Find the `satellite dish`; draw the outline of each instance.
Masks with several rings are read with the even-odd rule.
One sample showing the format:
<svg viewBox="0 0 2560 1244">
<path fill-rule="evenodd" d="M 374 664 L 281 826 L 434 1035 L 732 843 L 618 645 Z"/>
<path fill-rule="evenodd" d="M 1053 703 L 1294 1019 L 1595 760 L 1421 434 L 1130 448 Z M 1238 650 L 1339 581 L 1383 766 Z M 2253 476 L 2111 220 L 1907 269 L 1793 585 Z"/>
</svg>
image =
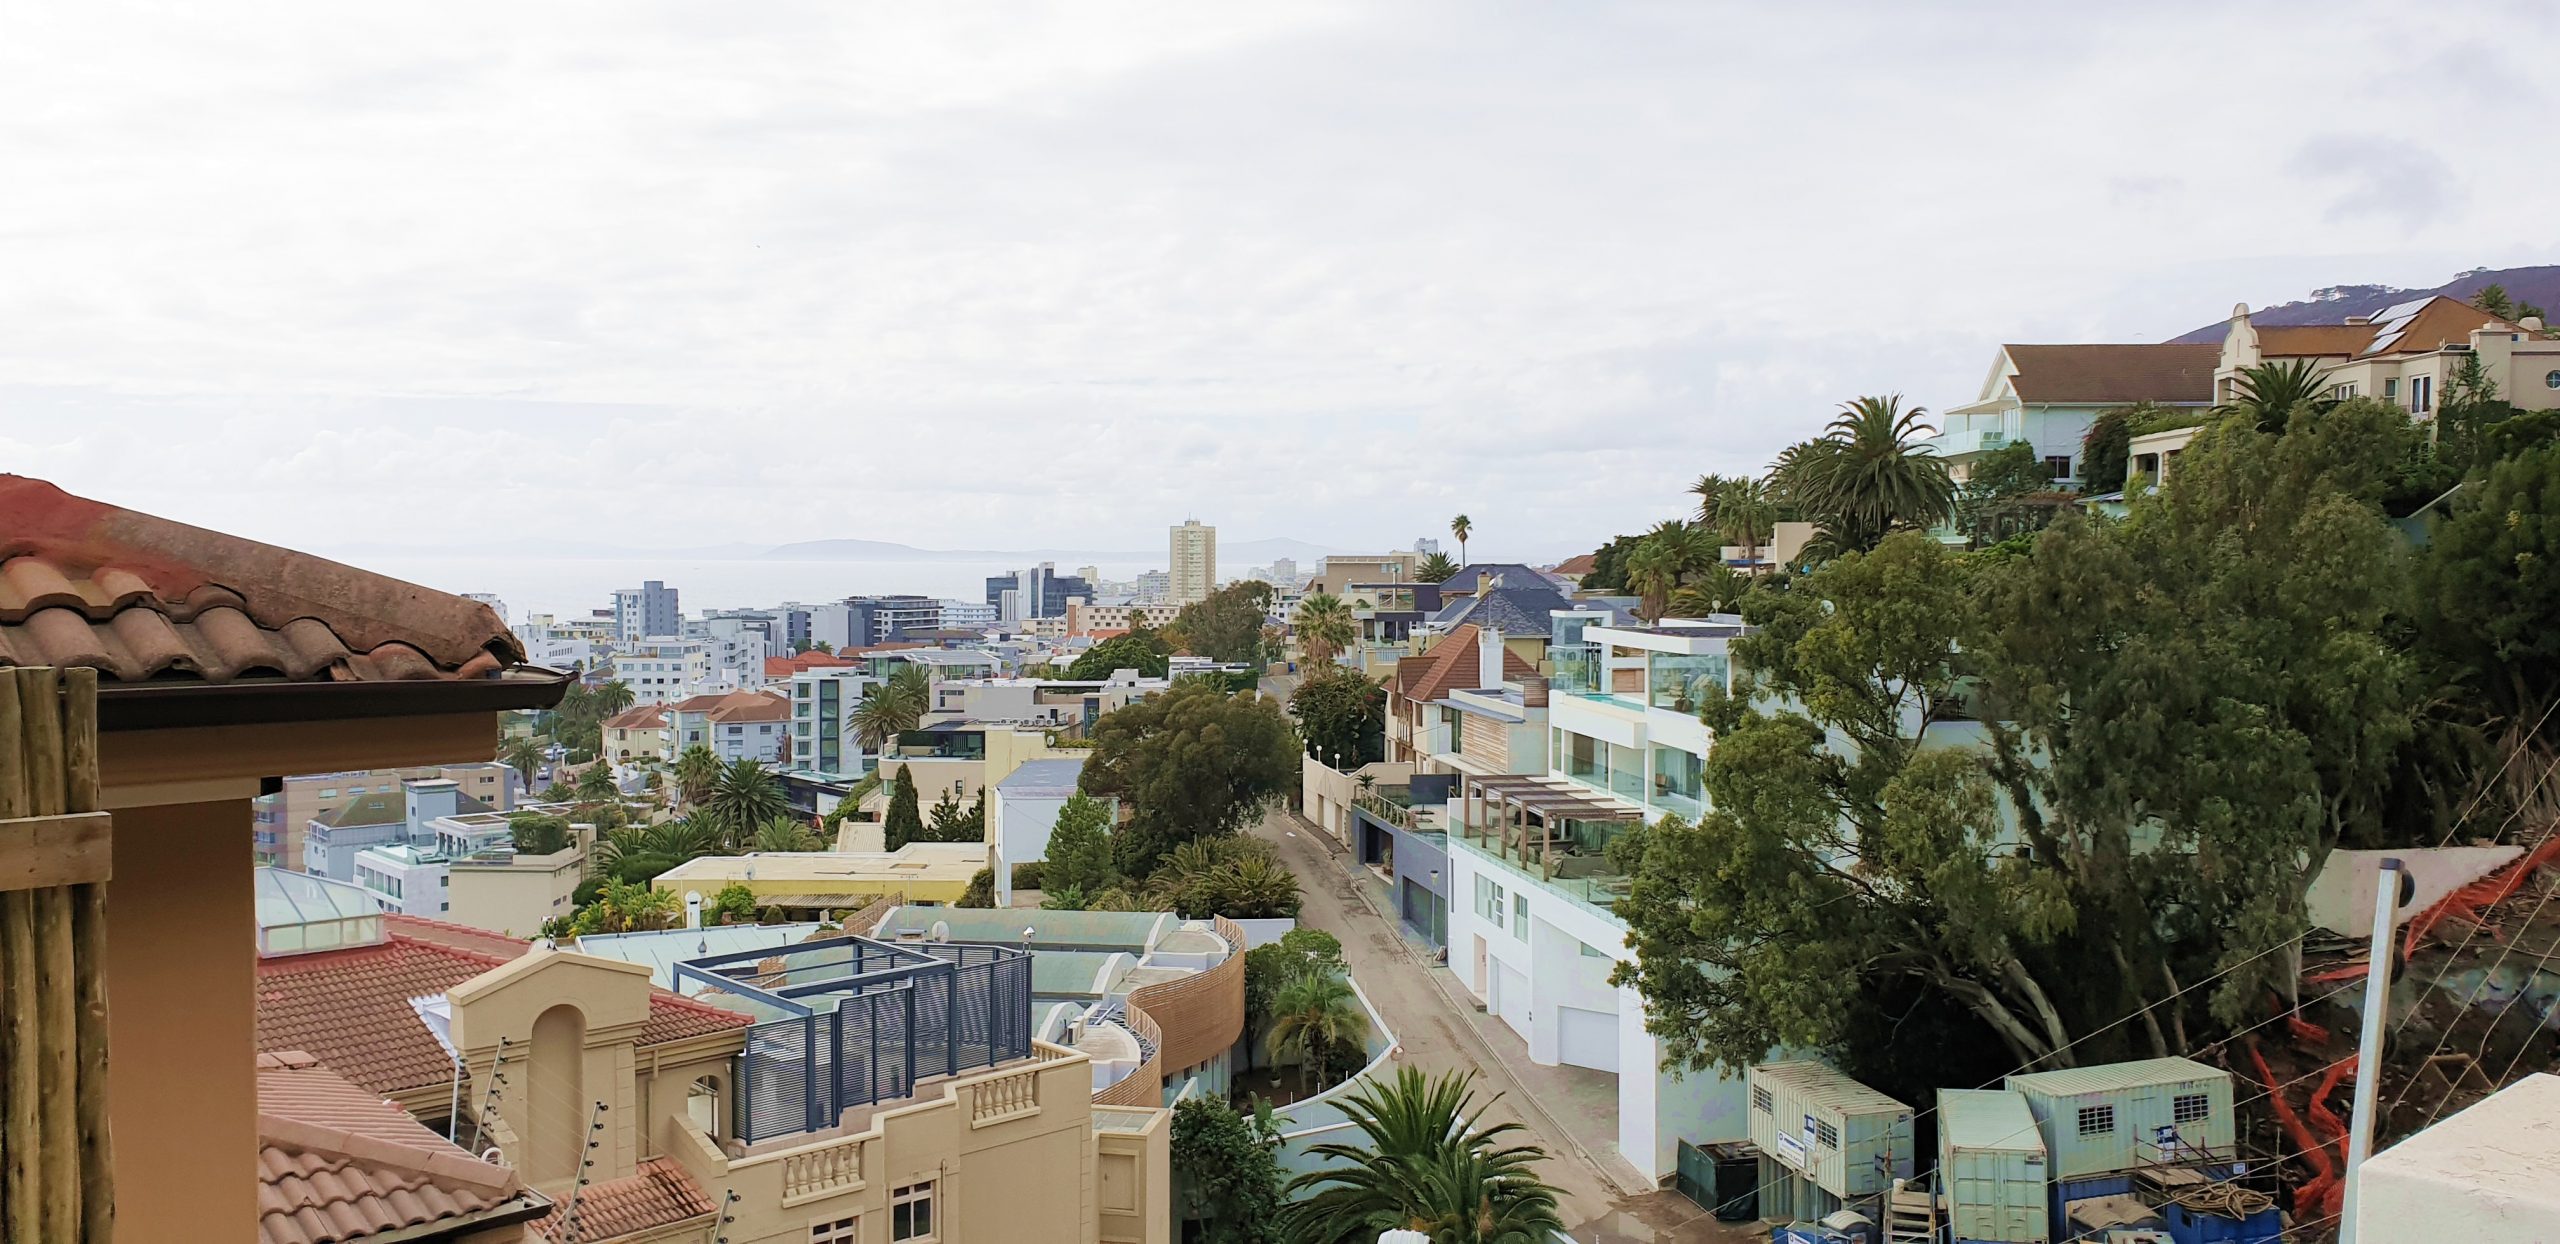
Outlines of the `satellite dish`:
<svg viewBox="0 0 2560 1244">
<path fill-rule="evenodd" d="M 937 920 L 931 926 L 929 932 L 930 939 L 937 943 L 949 943 L 951 936 L 949 925 L 945 921 Z"/>
</svg>

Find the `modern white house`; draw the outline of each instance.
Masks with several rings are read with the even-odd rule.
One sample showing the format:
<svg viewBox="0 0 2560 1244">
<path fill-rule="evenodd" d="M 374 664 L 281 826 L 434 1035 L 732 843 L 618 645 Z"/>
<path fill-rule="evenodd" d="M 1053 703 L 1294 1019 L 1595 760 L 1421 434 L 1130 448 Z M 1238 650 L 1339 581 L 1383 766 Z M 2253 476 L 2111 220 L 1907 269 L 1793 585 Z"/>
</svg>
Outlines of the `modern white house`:
<svg viewBox="0 0 2560 1244">
<path fill-rule="evenodd" d="M 708 645 L 703 640 L 659 637 L 630 644 L 609 659 L 610 677 L 631 687 L 635 704 L 667 704 L 691 698 L 710 689 L 711 673 Z"/>
<path fill-rule="evenodd" d="M 1668 1070 L 1637 991 L 1607 982 L 1613 967 L 1632 958 L 1625 925 L 1609 908 L 1629 882 L 1606 858 L 1607 844 L 1630 826 L 1674 814 L 1694 818 L 1703 811 L 1702 769 L 1712 738 L 1695 713 L 1701 691 L 1729 680 L 1729 642 L 1745 632 L 1739 619 L 1669 620 L 1650 626 L 1611 625 L 1587 612 L 1559 611 L 1553 616 L 1545 772 L 1533 774 L 1459 772 L 1447 818 L 1449 965 L 1464 986 L 1525 1043 L 1531 1062 L 1603 1071 L 1616 1077 L 1617 1149 L 1638 1174 L 1657 1179 L 1673 1174 L 1679 1144 L 1741 1140 L 1747 1136 L 1747 1099 L 1742 1078 Z"/>
<path fill-rule="evenodd" d="M 1026 760 L 993 787 L 988 797 L 988 836 L 997 908 L 1009 905 L 1013 890 L 1011 874 L 1013 865 L 1044 859 L 1051 834 L 1061 809 L 1077 792 L 1084 758 Z M 1117 816 L 1117 798 L 1103 797 L 1102 802 Z"/>
</svg>

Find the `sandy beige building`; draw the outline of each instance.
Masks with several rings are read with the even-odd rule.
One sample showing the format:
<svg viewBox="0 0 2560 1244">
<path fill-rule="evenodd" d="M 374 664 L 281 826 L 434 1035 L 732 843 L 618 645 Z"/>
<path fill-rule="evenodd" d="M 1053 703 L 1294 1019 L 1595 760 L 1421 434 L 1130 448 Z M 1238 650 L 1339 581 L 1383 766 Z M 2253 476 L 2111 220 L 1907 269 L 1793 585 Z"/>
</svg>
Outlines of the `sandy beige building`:
<svg viewBox="0 0 2560 1244">
<path fill-rule="evenodd" d="M 660 705 L 636 705 L 604 721 L 601 727 L 602 755 L 617 765 L 669 762 L 672 758 L 669 721 L 665 707 Z"/>
<path fill-rule="evenodd" d="M 301 869 L 307 830 L 312 821 L 331 819 L 368 794 L 387 794 L 396 800 L 406 779 L 442 779 L 454 781 L 461 793 L 501 811 L 511 808 L 523 783 L 498 762 L 491 762 L 291 776 L 284 777 L 275 793 L 262 795 L 253 803 L 253 852 L 255 865 Z"/>
<path fill-rule="evenodd" d="M 651 888 L 681 894 L 696 890 L 708 898 L 729 885 L 743 885 L 756 895 L 760 906 L 775 906 L 798 913 L 858 908 L 883 895 L 901 894 L 911 901 L 953 904 L 964 894 L 972 875 L 988 866 L 988 850 L 983 844 L 912 842 L 895 851 L 756 852 L 734 856 L 702 856 L 656 876 Z"/>
</svg>

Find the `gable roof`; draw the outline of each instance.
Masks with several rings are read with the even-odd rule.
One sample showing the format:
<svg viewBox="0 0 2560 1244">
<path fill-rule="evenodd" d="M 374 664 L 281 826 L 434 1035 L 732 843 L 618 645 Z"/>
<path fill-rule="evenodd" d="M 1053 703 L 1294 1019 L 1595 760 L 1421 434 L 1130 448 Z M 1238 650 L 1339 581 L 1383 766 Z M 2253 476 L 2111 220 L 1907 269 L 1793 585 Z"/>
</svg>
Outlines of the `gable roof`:
<svg viewBox="0 0 2560 1244">
<path fill-rule="evenodd" d="M 220 684 L 250 676 L 301 681 L 470 680 L 496 677 L 525 661 L 525 651 L 488 605 L 287 549 L 230 536 L 69 494 L 45 481 L 0 474 L 0 622 L 0 665 L 47 665 L 97 668 L 105 678 L 130 682 L 173 677 Z"/>
<path fill-rule="evenodd" d="M 1438 611 L 1431 619 L 1434 626 L 1445 627 L 1460 623 L 1490 626 L 1509 636 L 1546 635 L 1552 630 L 1551 611 L 1575 609 L 1577 604 L 1541 575 L 1537 587 L 1503 585 L 1487 589 L 1473 596 L 1457 598 Z"/>
<path fill-rule="evenodd" d="M 1398 695 L 1417 702 L 1427 702 L 1441 698 L 1453 690 L 1476 689 L 1480 681 L 1479 628 L 1471 624 L 1456 627 L 1425 654 L 1400 658 L 1395 669 L 1395 690 Z M 1536 669 L 1506 646 L 1502 663 L 1506 680 L 1533 680 L 1539 677 Z"/>
<path fill-rule="evenodd" d="M 625 730 L 665 728 L 668 723 L 662 707 L 657 705 L 637 705 L 605 720 L 601 728 Z"/>
<path fill-rule="evenodd" d="M 1553 579 L 1544 572 L 1525 564 L 1513 563 L 1483 563 L 1466 566 L 1438 585 L 1443 597 L 1477 592 L 1481 583 L 1488 579 L 1496 580 L 1500 588 L 1551 588 L 1555 586 Z"/>
<path fill-rule="evenodd" d="M 578 1198 L 575 1236 L 584 1241 L 612 1240 L 697 1219 L 708 1220 L 715 1206 L 674 1158 L 660 1157 L 640 1161 L 634 1175 L 587 1185 Z M 555 1203 L 550 1213 L 534 1225 L 545 1240 L 562 1240 L 568 1233 L 565 1203 Z"/>
<path fill-rule="evenodd" d="M 369 794 L 350 801 L 334 815 L 323 819 L 330 828 L 340 828 L 404 823 L 406 819 L 405 793 L 395 791 Z"/>
<path fill-rule="evenodd" d="M 2220 358 L 2220 345 L 2076 344 L 2010 344 L 2003 347 L 2016 371 L 2011 384 L 2022 403 L 2128 403 L 2145 400 L 2164 403 L 2204 404 L 2213 400 L 2213 377 Z"/>
<path fill-rule="evenodd" d="M 513 1171 L 472 1157 L 407 1114 L 322 1066 L 306 1052 L 259 1054 L 256 1074 L 259 1106 L 259 1227 L 263 1244 L 330 1244 L 443 1223 L 458 1231 L 485 1229 L 534 1218 L 549 1207 L 545 1198 L 524 1186 Z"/>
<path fill-rule="evenodd" d="M 257 1044 L 262 1051 L 306 1050 L 372 1093 L 392 1095 L 451 1083 L 452 1061 L 418 1017 L 409 999 L 443 993 L 521 955 L 531 944 L 485 934 L 484 945 L 512 947 L 506 954 L 457 944 L 456 927 L 387 914 L 383 943 L 304 955 L 269 957 L 258 963 Z M 637 1043 L 644 1047 L 746 1027 L 752 1018 L 657 990 Z"/>
<path fill-rule="evenodd" d="M 790 713 L 789 700 L 762 692 L 742 690 L 698 695 L 666 707 L 670 714 L 704 714 L 712 722 L 788 720 Z"/>
<path fill-rule="evenodd" d="M 2261 358 L 2330 357 L 2375 357 L 2433 352 L 2449 342 L 2467 344 L 2471 333 L 2487 325 L 2509 327 L 2506 322 L 2484 310 L 2454 298 L 2439 295 L 2393 305 L 2375 314 L 2370 323 L 2255 327 Z"/>
<path fill-rule="evenodd" d="M 1585 553 L 1566 559 L 1555 566 L 1552 573 L 1559 575 L 1576 577 L 1587 576 L 1596 570 L 1596 553 Z"/>
</svg>

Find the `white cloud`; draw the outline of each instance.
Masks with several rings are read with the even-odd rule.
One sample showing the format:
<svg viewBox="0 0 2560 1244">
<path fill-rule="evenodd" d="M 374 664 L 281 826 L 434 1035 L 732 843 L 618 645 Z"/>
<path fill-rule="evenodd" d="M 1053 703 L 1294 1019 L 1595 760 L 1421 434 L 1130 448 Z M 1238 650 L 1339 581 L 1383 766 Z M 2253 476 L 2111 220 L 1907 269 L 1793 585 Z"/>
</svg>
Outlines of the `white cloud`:
<svg viewBox="0 0 2560 1244">
<path fill-rule="evenodd" d="M 22 14 L 0 54 L 0 454 L 78 491 L 297 546 L 600 537 L 637 510 L 670 545 L 850 535 L 934 545 L 1152 545 L 1166 521 L 1195 512 L 1237 537 L 1285 533 L 1342 544 L 1404 543 L 1467 508 L 1488 555 L 1576 548 L 1680 509 L 1688 478 L 1753 467 L 1857 392 L 1896 391 L 1933 408 L 1968 399 L 2001 340 L 2155 339 L 2325 283 L 2442 281 L 2455 267 L 2548 259 L 2556 174 L 2522 140 L 2553 88 L 2518 70 L 2560 49 L 2549 14 L 2501 10 L 2493 43 L 2374 4 L 2324 7 L 2315 23 L 2273 9 L 1686 5 L 328 5 L 295 1 L 220 12 L 78 4 Z"/>
</svg>

